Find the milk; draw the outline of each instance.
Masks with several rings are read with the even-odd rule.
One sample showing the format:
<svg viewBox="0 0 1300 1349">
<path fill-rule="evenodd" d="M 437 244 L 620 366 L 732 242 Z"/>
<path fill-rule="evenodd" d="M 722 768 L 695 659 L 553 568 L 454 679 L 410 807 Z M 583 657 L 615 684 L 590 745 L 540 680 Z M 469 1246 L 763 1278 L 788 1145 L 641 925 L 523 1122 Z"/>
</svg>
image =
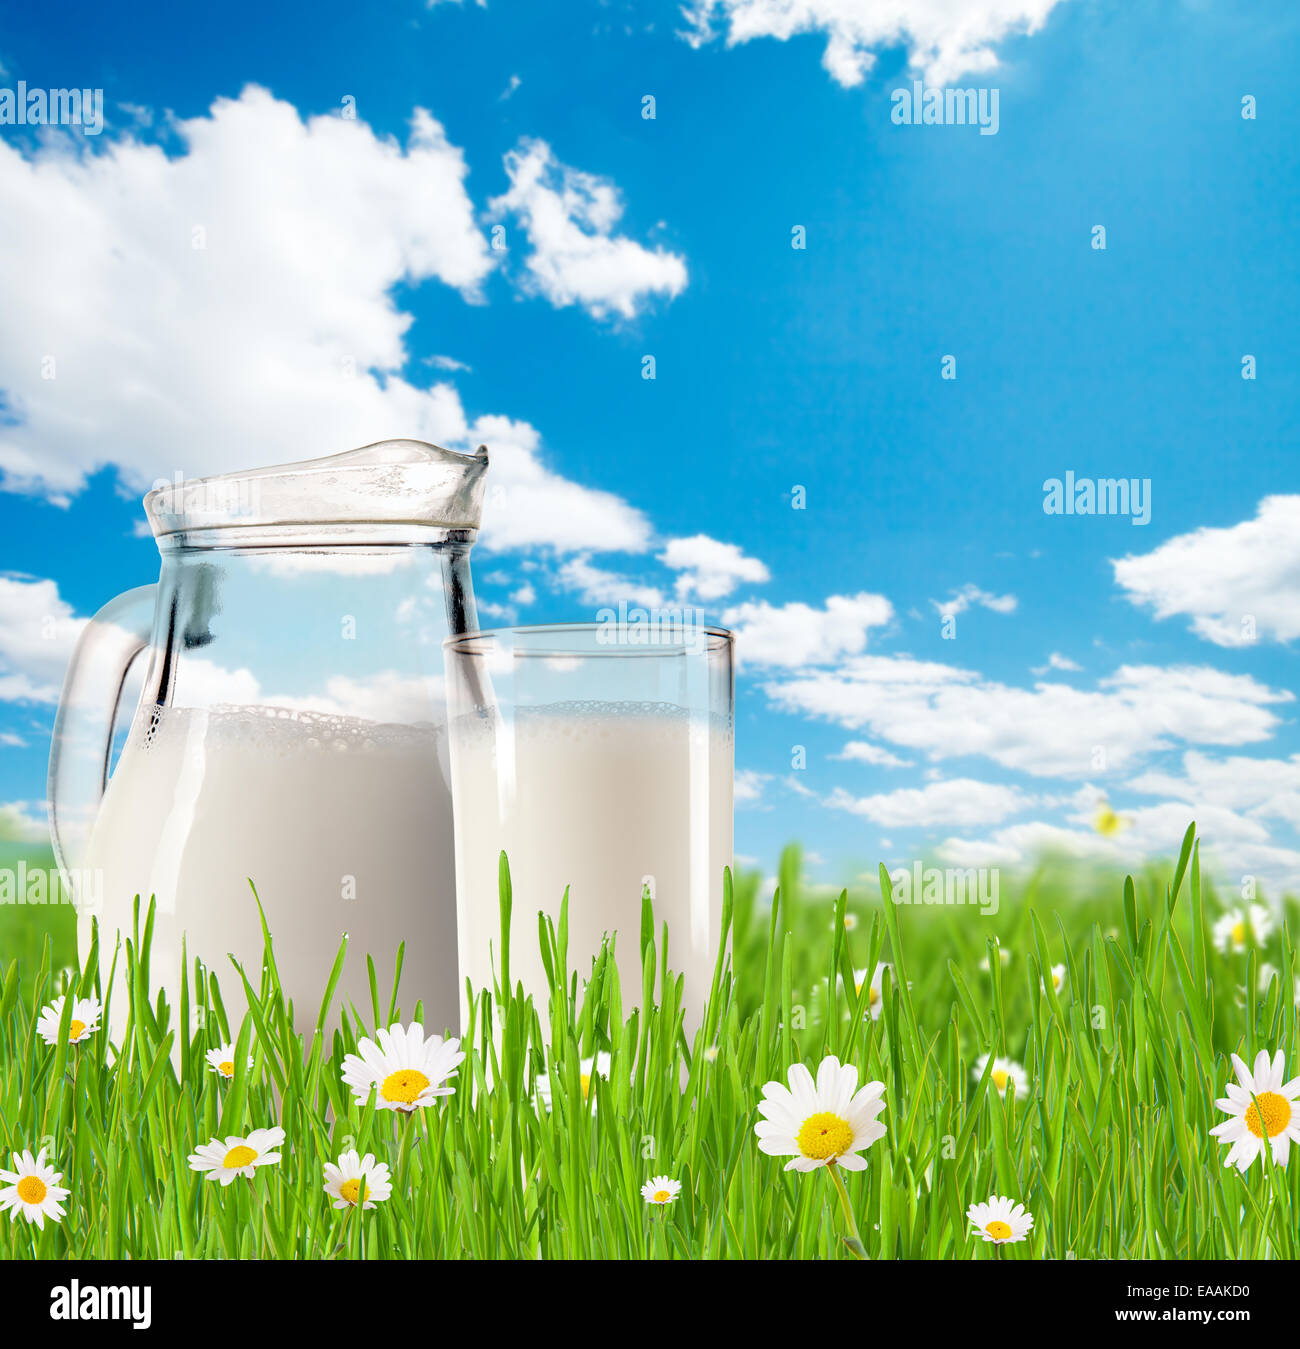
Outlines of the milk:
<svg viewBox="0 0 1300 1349">
<path fill-rule="evenodd" d="M 509 718 L 462 716 L 451 725 L 451 753 L 456 821 L 460 969 L 476 989 L 492 987 L 492 953 L 499 960 L 498 854 L 504 849 L 509 858 L 513 895 L 510 956 L 511 983 L 521 981 L 544 1014 L 548 994 L 537 934 L 538 909 L 558 918 L 564 887 L 569 887 L 568 967 L 585 979 L 605 933 L 615 934 L 624 1012 L 640 1004 L 642 987 L 639 945 L 642 883 L 652 887 L 657 940 L 665 920 L 669 928 L 669 965 L 685 977 L 684 1005 L 688 1034 L 698 1028 L 712 979 L 718 941 L 724 867 L 733 864 L 733 738 L 730 727 L 664 704 L 583 701 L 520 709 Z"/>
<path fill-rule="evenodd" d="M 451 818 L 443 730 L 262 707 L 146 710 L 133 727 L 95 822 L 85 863 L 102 877 L 101 960 L 106 976 L 116 932 L 129 937 L 133 896 L 141 894 L 141 926 L 151 892 L 157 899 L 150 963 L 151 978 L 178 1011 L 182 932 L 191 962 L 196 955 L 218 976 L 227 1013 L 236 1024 L 246 1006 L 239 979 L 226 956 L 233 952 L 254 988 L 259 989 L 263 940 L 249 877 L 257 888 L 273 938 L 276 963 L 299 1030 L 313 1025 L 343 933 L 352 938 L 334 1006 L 350 998 L 369 1020 L 370 999 L 365 956 L 373 956 L 386 1011 L 398 942 L 406 943 L 399 1004 L 408 1016 L 422 998 L 426 1030 L 443 1030 L 457 1022 L 456 936 Z M 111 1031 L 120 1038 L 127 1016 L 121 985 L 114 992 Z M 79 918 L 79 946 L 84 959 L 90 940 L 90 914 Z"/>
</svg>

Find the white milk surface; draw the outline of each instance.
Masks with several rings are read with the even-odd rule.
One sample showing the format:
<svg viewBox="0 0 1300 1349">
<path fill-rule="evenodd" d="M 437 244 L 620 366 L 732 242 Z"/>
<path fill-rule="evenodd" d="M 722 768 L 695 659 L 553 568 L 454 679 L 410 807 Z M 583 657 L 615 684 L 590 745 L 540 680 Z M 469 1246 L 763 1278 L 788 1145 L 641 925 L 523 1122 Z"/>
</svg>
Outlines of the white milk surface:
<svg viewBox="0 0 1300 1349">
<path fill-rule="evenodd" d="M 698 1029 L 716 958 L 724 868 L 733 862 L 733 738 L 731 730 L 660 703 L 570 702 L 517 711 L 512 720 L 460 718 L 452 727 L 452 770 L 455 789 L 461 983 L 468 976 L 476 988 L 491 987 L 493 957 L 499 962 L 498 854 L 507 851 L 512 876 L 511 983 L 522 982 L 544 1016 L 549 994 L 537 936 L 539 909 L 558 919 L 565 886 L 570 887 L 568 968 L 586 979 L 604 933 L 616 934 L 624 1014 L 642 1002 L 639 939 L 643 879 L 652 878 L 657 943 L 665 920 L 669 929 L 669 966 L 685 977 L 684 1004 L 688 1034 Z"/>
<path fill-rule="evenodd" d="M 218 976 L 233 1032 L 246 1004 L 228 953 L 239 959 L 254 989 L 259 986 L 263 941 L 249 878 L 255 883 L 271 929 L 277 965 L 300 1030 L 313 1026 L 342 935 L 352 938 L 336 1000 L 349 997 L 370 1018 L 365 956 L 373 955 L 386 1011 L 398 943 L 406 943 L 399 1002 L 407 1018 L 421 997 L 426 1032 L 455 1026 L 458 1019 L 453 843 L 442 728 L 392 725 L 274 708 L 166 709 L 151 726 L 147 717 L 133 727 L 98 814 L 84 865 L 102 870 L 101 966 L 106 977 L 116 932 L 130 936 L 132 899 L 141 893 L 141 923 L 150 893 L 157 899 L 150 977 L 178 1010 L 181 938 L 184 931 L 191 965 L 196 955 Z M 127 1011 L 120 982 L 114 993 L 111 1030 L 120 1037 Z M 90 940 L 90 916 L 79 917 L 79 946 L 84 959 Z"/>
</svg>

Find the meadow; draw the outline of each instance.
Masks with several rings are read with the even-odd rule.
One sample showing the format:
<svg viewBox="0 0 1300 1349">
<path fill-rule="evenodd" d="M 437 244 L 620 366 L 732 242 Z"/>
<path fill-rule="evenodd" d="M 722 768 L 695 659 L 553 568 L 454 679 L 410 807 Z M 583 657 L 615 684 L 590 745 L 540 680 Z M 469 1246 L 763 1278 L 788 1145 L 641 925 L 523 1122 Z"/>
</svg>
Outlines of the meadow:
<svg viewBox="0 0 1300 1349">
<path fill-rule="evenodd" d="M 507 940 L 493 989 L 471 990 L 473 1024 L 449 1095 L 407 1113 L 357 1099 L 341 1075 L 343 1060 L 378 1029 L 422 1016 L 402 999 L 399 967 L 370 970 L 370 1005 L 333 1007 L 344 947 L 315 1008 L 285 1006 L 269 933 L 262 970 L 187 968 L 178 1008 L 150 988 L 148 903 L 115 957 L 125 971 L 131 1014 L 122 1045 L 111 1048 L 103 1028 L 72 1044 L 74 997 L 102 996 L 96 952 L 70 971 L 64 910 L 0 909 L 0 1168 L 15 1150 L 44 1148 L 68 1192 L 61 1221 L 0 1221 L 0 1258 L 847 1258 L 894 1259 L 1296 1258 L 1300 1168 L 1260 1158 L 1244 1173 L 1224 1165 L 1225 1146 L 1211 1134 L 1236 1052 L 1249 1065 L 1261 1049 L 1282 1053 L 1287 1076 L 1300 1075 L 1292 943 L 1297 907 L 1287 900 L 1269 933 L 1216 945 L 1212 929 L 1224 908 L 1203 878 L 1192 829 L 1177 861 L 1130 878 L 1078 876 L 1060 859 L 1002 888 L 999 913 L 894 902 L 883 868 L 878 892 L 828 893 L 804 883 L 798 849 L 786 849 L 773 894 L 752 874 L 727 879 L 720 955 L 700 1032 L 686 1038 L 670 937 L 645 904 L 641 931 L 581 971 L 569 967 L 565 907 L 521 924 L 542 946 L 552 985 L 546 1007 L 511 989 Z M 861 1153 L 866 1169 L 788 1171 L 754 1136 L 764 1085 L 830 1054 L 884 1085 L 884 1136 Z M 187 1161 L 208 1140 L 282 1127 L 279 1159 L 225 1185 L 211 1183 Z M 326 1194 L 324 1168 L 350 1147 L 387 1165 L 392 1192 L 367 1210 Z M 1024 1241 L 997 1246 L 977 1240 L 966 1210 L 996 1193 L 1026 1206 L 1035 1220 Z M 614 959 L 640 962 L 645 1013 L 622 1007 Z M 647 1203 L 641 1188 L 660 1175 L 681 1183 L 671 1203 Z M 68 994 L 49 1045 L 36 1022 L 58 993 Z M 231 1025 L 225 1003 L 242 986 L 251 1010 Z M 208 1062 L 209 1051 L 231 1044 L 229 1077 Z M 515 902 L 503 862 L 499 903 L 507 915 Z"/>
</svg>

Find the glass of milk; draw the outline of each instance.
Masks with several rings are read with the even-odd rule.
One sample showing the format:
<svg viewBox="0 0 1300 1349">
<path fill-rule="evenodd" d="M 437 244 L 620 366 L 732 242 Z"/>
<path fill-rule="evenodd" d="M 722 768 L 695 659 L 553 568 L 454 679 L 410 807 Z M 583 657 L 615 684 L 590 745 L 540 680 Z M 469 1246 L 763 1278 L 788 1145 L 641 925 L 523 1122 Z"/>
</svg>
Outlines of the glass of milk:
<svg viewBox="0 0 1300 1349">
<path fill-rule="evenodd" d="M 639 937 L 643 886 L 652 892 L 657 932 L 668 923 L 670 967 L 685 978 L 684 1008 L 688 1035 L 700 1025 L 717 954 L 724 870 L 733 861 L 734 698 L 733 637 L 728 631 L 680 621 L 518 627 L 452 636 L 445 644 L 457 882 L 459 967 L 476 990 L 491 989 L 500 972 L 499 854 L 506 852 L 513 881 L 509 976 L 545 1010 L 549 990 L 538 946 L 538 911 L 558 917 L 565 888 L 569 890 L 569 967 L 585 979 L 606 932 L 615 938 L 624 1012 L 641 1003 Z"/>
</svg>

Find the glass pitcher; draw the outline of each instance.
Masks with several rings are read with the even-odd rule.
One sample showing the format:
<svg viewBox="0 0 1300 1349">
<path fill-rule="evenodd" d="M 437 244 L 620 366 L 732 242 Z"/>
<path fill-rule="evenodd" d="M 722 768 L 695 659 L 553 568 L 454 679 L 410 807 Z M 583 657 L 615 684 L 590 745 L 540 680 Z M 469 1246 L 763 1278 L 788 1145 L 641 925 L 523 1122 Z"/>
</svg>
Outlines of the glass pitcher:
<svg viewBox="0 0 1300 1349">
<path fill-rule="evenodd" d="M 263 942 L 251 880 L 267 917 L 282 985 L 304 1022 L 315 1017 L 343 933 L 351 938 L 337 999 L 371 1006 L 365 956 L 373 957 L 382 985 L 391 983 L 398 943 L 406 943 L 399 1002 L 408 1013 L 422 999 L 426 1030 L 455 1026 L 458 1006 L 454 870 L 441 641 L 477 626 L 467 557 L 479 526 L 487 451 L 466 455 L 412 440 L 395 440 L 312 461 L 159 487 L 144 502 L 162 558 L 159 580 L 111 600 L 84 630 L 67 673 L 52 739 L 48 798 L 55 854 L 79 905 L 78 945 L 86 959 L 93 916 L 99 918 L 101 967 L 106 978 L 116 940 L 131 937 L 133 897 L 157 900 L 149 971 L 177 1010 L 182 949 L 218 977 L 234 1033 L 245 1003 L 230 955 L 259 988 Z M 110 776 L 115 729 L 128 669 L 144 655 L 140 701 Z M 127 1015 L 120 985 L 114 991 L 109 1030 L 120 1037 Z"/>
</svg>

